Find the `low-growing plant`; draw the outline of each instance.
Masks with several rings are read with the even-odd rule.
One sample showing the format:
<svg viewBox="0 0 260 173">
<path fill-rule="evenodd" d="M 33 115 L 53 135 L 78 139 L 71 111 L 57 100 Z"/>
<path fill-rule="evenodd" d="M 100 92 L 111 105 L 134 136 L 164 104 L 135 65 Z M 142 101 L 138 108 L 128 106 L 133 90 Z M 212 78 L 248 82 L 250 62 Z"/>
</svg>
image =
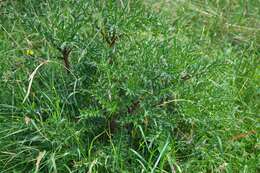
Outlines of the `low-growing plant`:
<svg viewBox="0 0 260 173">
<path fill-rule="evenodd" d="M 239 27 L 242 31 L 232 31 L 229 26 L 236 28 L 237 14 L 241 12 L 241 5 L 235 1 L 211 2 L 165 1 L 161 0 L 155 4 L 149 1 L 113 0 L 88 0 L 43 0 L 37 1 L 26 0 L 22 1 L 0 1 L 0 75 L 2 79 L 0 85 L 0 172 L 174 172 L 240 172 L 257 172 L 259 165 L 257 161 L 258 141 L 256 127 L 256 116 L 259 109 L 259 96 L 257 88 L 260 84 L 257 80 L 259 62 L 258 41 L 245 31 L 246 27 Z M 255 22 L 254 1 L 246 9 L 240 25 L 244 25 L 245 19 Z M 237 43 L 232 33 L 243 35 Z M 174 12 L 170 13 L 169 7 L 174 8 Z M 227 2 L 231 8 L 223 7 Z"/>
</svg>

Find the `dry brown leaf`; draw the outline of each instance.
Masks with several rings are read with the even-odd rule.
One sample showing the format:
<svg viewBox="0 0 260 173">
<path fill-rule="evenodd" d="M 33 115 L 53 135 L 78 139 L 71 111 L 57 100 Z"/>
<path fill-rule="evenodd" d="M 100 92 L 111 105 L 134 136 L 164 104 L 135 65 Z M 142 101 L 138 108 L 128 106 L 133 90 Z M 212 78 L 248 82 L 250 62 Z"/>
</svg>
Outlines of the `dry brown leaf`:
<svg viewBox="0 0 260 173">
<path fill-rule="evenodd" d="M 29 117 L 25 116 L 24 120 L 26 125 L 30 125 L 28 124 L 32 121 L 31 120 Z"/>
<path fill-rule="evenodd" d="M 36 173 L 39 171 L 40 163 L 46 153 L 46 151 L 42 151 L 44 152 L 39 152 L 39 153 L 36 159 L 36 165 L 35 163 L 36 167 L 35 172 Z"/>
<path fill-rule="evenodd" d="M 30 93 L 33 80 L 39 68 L 45 64 L 49 63 L 48 59 L 47 61 L 45 61 L 39 64 L 31 74 L 30 73 L 29 80 L 29 84 L 27 90 L 26 96 L 24 98 L 23 102 L 24 104 L 27 98 L 28 98 Z"/>
<path fill-rule="evenodd" d="M 226 170 L 226 169 L 228 165 L 229 164 L 225 162 L 219 166 L 218 170 L 221 172 L 227 171 Z"/>
<path fill-rule="evenodd" d="M 244 133 L 234 136 L 233 136 L 231 140 L 234 140 L 232 141 L 237 140 L 238 140 L 246 137 L 253 134 L 256 134 L 256 131 L 254 130 L 252 130 L 246 133 Z"/>
</svg>

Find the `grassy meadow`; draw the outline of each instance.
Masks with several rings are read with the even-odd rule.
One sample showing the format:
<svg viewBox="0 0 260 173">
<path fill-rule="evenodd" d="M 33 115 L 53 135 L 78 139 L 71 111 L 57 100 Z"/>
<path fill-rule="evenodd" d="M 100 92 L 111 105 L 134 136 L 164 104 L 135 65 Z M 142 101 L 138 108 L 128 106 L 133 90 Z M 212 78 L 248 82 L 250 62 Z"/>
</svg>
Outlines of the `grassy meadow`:
<svg viewBox="0 0 260 173">
<path fill-rule="evenodd" d="M 0 173 L 9 173 L 149 173 L 260 173 L 260 116 L 260 0 L 95 0 L 0 0 Z"/>
</svg>

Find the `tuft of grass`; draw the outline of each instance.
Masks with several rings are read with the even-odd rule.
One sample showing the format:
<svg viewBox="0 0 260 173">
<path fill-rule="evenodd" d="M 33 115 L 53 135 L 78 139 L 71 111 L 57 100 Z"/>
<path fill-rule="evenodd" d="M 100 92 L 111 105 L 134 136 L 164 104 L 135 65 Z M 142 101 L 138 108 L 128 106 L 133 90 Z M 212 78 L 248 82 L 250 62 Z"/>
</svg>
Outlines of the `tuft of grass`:
<svg viewBox="0 0 260 173">
<path fill-rule="evenodd" d="M 259 111 L 260 42 L 259 0 L 243 1 L 230 0 L 216 1 L 198 0 L 194 1 L 142 0 L 90 1 L 78 0 L 43 0 L 37 1 L 25 0 L 23 1 L 0 1 L 0 149 L 0 172 L 150 172 L 154 173 L 159 172 L 186 173 L 191 172 L 253 172 L 259 172 Z"/>
</svg>

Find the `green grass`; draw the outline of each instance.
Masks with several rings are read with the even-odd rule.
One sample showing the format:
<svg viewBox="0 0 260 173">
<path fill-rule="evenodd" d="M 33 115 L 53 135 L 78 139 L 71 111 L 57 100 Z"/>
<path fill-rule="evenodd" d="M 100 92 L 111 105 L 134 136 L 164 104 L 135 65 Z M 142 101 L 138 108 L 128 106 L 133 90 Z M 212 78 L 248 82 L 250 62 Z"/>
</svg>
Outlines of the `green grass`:
<svg viewBox="0 0 260 173">
<path fill-rule="evenodd" d="M 0 2 L 0 173 L 36 172 L 71 172 L 75 173 L 108 172 L 191 173 L 225 173 L 254 173 L 260 171 L 259 115 L 260 105 L 260 4 L 259 0 L 222 0 L 218 1 L 198 0 L 191 1 L 145 0 L 88 0 L 38 0 L 11 1 L 5 0 Z"/>
</svg>

